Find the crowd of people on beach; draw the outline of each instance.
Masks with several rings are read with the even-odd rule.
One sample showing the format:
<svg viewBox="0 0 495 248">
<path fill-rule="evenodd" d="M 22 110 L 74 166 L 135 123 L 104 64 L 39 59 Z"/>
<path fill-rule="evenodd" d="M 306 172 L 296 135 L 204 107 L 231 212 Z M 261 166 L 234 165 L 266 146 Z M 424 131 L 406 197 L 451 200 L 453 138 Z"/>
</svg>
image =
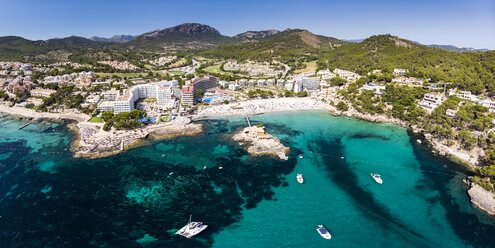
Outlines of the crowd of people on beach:
<svg viewBox="0 0 495 248">
<path fill-rule="evenodd" d="M 307 110 L 328 109 L 328 105 L 315 99 L 307 98 L 276 98 L 272 99 L 259 99 L 223 105 L 205 106 L 198 109 L 197 114 L 199 116 L 211 116 L 234 115 L 239 115 L 272 112 L 282 111 L 301 110 Z"/>
<path fill-rule="evenodd" d="M 120 146 L 123 141 L 128 144 L 138 139 L 146 137 L 147 132 L 141 132 L 133 130 L 134 131 L 119 131 L 111 133 L 98 134 L 97 130 L 92 128 L 86 127 L 80 127 L 81 137 L 84 146 L 89 146 L 91 151 L 92 150 L 97 147 L 105 148 L 109 148 L 113 147 Z"/>
</svg>

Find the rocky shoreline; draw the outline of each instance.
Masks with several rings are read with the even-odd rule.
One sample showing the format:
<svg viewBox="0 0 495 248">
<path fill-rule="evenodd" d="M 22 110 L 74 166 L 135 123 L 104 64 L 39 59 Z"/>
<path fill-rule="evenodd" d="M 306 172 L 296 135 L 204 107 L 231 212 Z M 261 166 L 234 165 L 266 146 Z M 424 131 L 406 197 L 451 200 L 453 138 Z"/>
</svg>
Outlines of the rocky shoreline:
<svg viewBox="0 0 495 248">
<path fill-rule="evenodd" d="M 59 122 L 66 120 L 72 121 L 72 123 L 66 124 L 73 136 L 70 148 L 75 158 L 83 157 L 92 159 L 106 157 L 120 153 L 135 148 L 144 146 L 150 143 L 147 138 L 151 140 L 156 141 L 175 138 L 181 136 L 191 136 L 202 132 L 202 124 L 192 124 L 189 118 L 180 117 L 172 122 L 145 127 L 134 130 L 106 132 L 101 130 L 103 123 L 96 123 L 86 122 L 91 118 L 90 116 L 73 110 L 62 113 L 44 112 L 38 112 L 33 110 L 15 106 L 11 107 L 5 104 L 0 104 L 0 113 L 16 116 L 22 118 L 27 118 L 39 120 L 46 120 Z"/>
<path fill-rule="evenodd" d="M 464 150 L 457 147 L 447 146 L 443 141 L 433 137 L 431 134 L 427 133 L 415 126 L 412 126 L 402 120 L 382 115 L 377 115 L 363 114 L 354 110 L 343 111 L 339 111 L 334 107 L 331 112 L 336 116 L 344 116 L 377 123 L 389 123 L 407 128 L 411 130 L 416 134 L 422 134 L 427 143 L 431 148 L 433 152 L 463 166 L 470 171 L 474 171 L 479 162 L 485 154 L 482 148 L 475 147 L 469 151 Z M 467 192 L 468 196 L 471 198 L 471 202 L 477 207 L 488 214 L 493 215 L 495 214 L 495 193 L 487 191 L 477 184 L 469 180 L 471 187 Z"/>
<path fill-rule="evenodd" d="M 344 111 L 339 111 L 334 108 L 330 112 L 337 116 L 344 116 L 363 120 L 376 123 L 388 123 L 404 127 L 410 129 L 416 134 L 422 134 L 424 138 L 428 143 L 433 151 L 438 154 L 445 157 L 454 162 L 464 165 L 467 169 L 472 170 L 478 165 L 480 158 L 484 156 L 483 150 L 477 147 L 473 148 L 470 152 L 456 147 L 450 147 L 444 144 L 443 141 L 435 138 L 430 133 L 424 133 L 424 130 L 419 128 L 416 126 L 412 126 L 405 122 L 399 119 L 382 115 L 363 114 L 354 110 Z"/>
<path fill-rule="evenodd" d="M 21 117 L 52 120 L 58 121 L 63 120 L 69 120 L 76 121 L 78 124 L 68 124 L 67 126 L 75 135 L 71 144 L 71 149 L 74 153 L 74 157 L 85 157 L 93 159 L 114 155 L 127 150 L 147 145 L 151 143 L 145 139 L 148 137 L 155 141 L 175 138 L 181 136 L 190 136 L 198 134 L 202 132 L 202 124 L 192 124 L 189 118 L 181 118 L 178 122 L 161 124 L 142 129 L 143 136 L 131 139 L 121 147 L 117 145 L 105 147 L 93 147 L 82 144 L 83 139 L 81 131 L 80 123 L 87 123 L 91 116 L 80 113 L 73 112 L 63 113 L 52 113 L 40 112 L 20 107 L 11 107 L 4 104 L 0 104 L 0 112 Z M 338 111 L 334 106 L 329 106 L 326 110 L 336 116 L 344 116 L 377 123 L 389 123 L 410 129 L 417 134 L 421 133 L 428 144 L 434 152 L 464 166 L 473 172 L 480 160 L 485 154 L 481 148 L 476 147 L 470 151 L 463 150 L 457 147 L 448 146 L 441 140 L 435 138 L 430 134 L 401 120 L 383 115 L 379 115 L 363 114 L 352 109 L 347 111 Z M 259 139 L 250 137 L 242 131 L 232 137 L 241 145 L 244 145 L 249 153 L 255 156 L 266 155 L 273 155 L 283 159 L 287 159 L 286 154 L 290 149 L 282 145 L 277 138 L 265 133 L 269 139 Z M 471 189 L 467 192 L 470 197 L 473 204 L 489 214 L 493 214 L 495 206 L 494 194 L 485 190 L 473 182 L 471 182 Z M 80 149 L 91 148 L 84 151 Z M 236 115 L 232 113 L 228 115 Z"/>
<path fill-rule="evenodd" d="M 477 184 L 473 183 L 471 183 L 471 187 L 467 192 L 471 199 L 471 201 L 475 206 L 484 211 L 490 215 L 495 215 L 495 193 L 487 191 L 484 188 Z"/>
<path fill-rule="evenodd" d="M 62 113 L 44 112 L 40 112 L 22 107 L 13 106 L 11 107 L 5 104 L 0 103 L 0 112 L 11 115 L 27 118 L 43 119 L 62 120 L 73 120 L 79 122 L 87 121 L 91 118 L 90 116 L 79 112 L 74 110 L 67 110 L 66 112 Z"/>
<path fill-rule="evenodd" d="M 251 155 L 256 156 L 267 155 L 271 155 L 276 156 L 283 160 L 288 160 L 287 154 L 290 149 L 282 144 L 279 139 L 265 132 L 264 127 L 260 126 L 256 126 L 254 127 L 247 127 L 232 137 L 234 141 L 238 142 L 239 145 L 244 146 Z"/>
<path fill-rule="evenodd" d="M 202 132 L 202 125 L 191 123 L 188 118 L 181 118 L 180 120 L 167 123 L 159 124 L 141 128 L 135 130 L 121 131 L 111 133 L 99 130 L 97 133 L 89 137 L 83 137 L 80 132 L 82 130 L 86 130 L 87 126 L 83 127 L 81 126 L 89 123 L 78 123 L 75 128 L 72 127 L 78 137 L 71 146 L 71 149 L 74 153 L 74 157 L 84 157 L 94 159 L 114 155 L 132 149 L 148 145 L 153 141 L 157 141 L 175 138 L 181 136 L 190 136 L 198 134 Z"/>
</svg>

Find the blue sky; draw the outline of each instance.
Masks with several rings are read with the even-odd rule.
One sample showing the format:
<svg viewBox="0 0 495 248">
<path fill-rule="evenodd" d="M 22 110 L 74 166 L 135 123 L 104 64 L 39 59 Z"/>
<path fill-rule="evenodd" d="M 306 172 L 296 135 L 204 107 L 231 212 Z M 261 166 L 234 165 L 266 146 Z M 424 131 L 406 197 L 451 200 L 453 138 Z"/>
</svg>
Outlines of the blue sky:
<svg viewBox="0 0 495 248">
<path fill-rule="evenodd" d="M 196 22 L 209 25 L 219 30 L 222 34 L 231 36 L 249 30 L 300 28 L 306 29 L 314 33 L 344 39 L 356 39 L 365 38 L 375 34 L 383 34 L 388 33 L 426 44 L 448 44 L 467 47 L 495 49 L 495 0 L 459 0 L 455 1 L 415 0 L 377 0 L 369 1 L 359 0 L 337 1 L 309 0 L 300 1 L 258 0 L 237 1 L 215 0 L 195 1 L 191 0 L 159 1 L 141 0 L 137 1 L 125 0 L 88 0 L 84 1 L 68 0 L 0 0 L 0 36 L 15 35 L 31 39 L 45 39 L 75 35 L 86 37 L 94 35 L 108 37 L 117 34 L 138 34 L 187 22 Z"/>
</svg>

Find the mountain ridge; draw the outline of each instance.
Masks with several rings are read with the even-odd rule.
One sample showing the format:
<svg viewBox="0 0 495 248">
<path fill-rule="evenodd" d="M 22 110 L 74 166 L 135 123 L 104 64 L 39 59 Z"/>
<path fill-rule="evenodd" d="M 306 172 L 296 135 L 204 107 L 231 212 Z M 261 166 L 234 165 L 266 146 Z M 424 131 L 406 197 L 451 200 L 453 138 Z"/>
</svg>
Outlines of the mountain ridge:
<svg viewBox="0 0 495 248">
<path fill-rule="evenodd" d="M 115 35 L 109 38 L 94 36 L 92 36 L 88 38 L 89 40 L 107 42 L 111 42 L 124 43 L 132 40 L 135 39 L 136 36 L 132 35 Z"/>
<path fill-rule="evenodd" d="M 303 29 L 287 29 L 283 31 L 274 30 L 254 31 L 247 31 L 230 37 L 223 35 L 216 29 L 207 25 L 196 23 L 185 23 L 179 25 L 149 32 L 137 36 L 125 35 L 115 35 L 113 40 L 96 36 L 89 39 L 77 36 L 44 40 L 30 40 L 16 36 L 10 36 L 0 37 L 0 60 L 41 60 L 56 61 L 60 59 L 67 60 L 77 52 L 79 57 L 86 57 L 93 61 L 99 57 L 108 58 L 107 54 L 120 54 L 126 52 L 186 52 L 203 51 L 202 54 L 230 58 L 254 59 L 269 60 L 281 56 L 288 60 L 290 56 L 301 57 L 314 57 L 323 51 L 331 50 L 351 44 L 363 44 L 368 46 L 360 48 L 372 51 L 379 48 L 378 44 L 390 47 L 393 42 L 408 47 L 421 46 L 430 47 L 393 36 L 377 41 L 371 45 L 370 38 L 379 36 L 372 36 L 357 43 L 347 41 L 321 35 L 317 35 Z M 47 55 L 54 52 L 58 54 L 64 54 L 64 56 Z M 444 47 L 434 49 L 446 49 Z M 103 53 L 100 49 L 106 49 Z M 479 52 L 470 50 L 467 52 Z"/>
<path fill-rule="evenodd" d="M 462 47 L 453 45 L 449 45 L 429 44 L 424 44 L 420 42 L 412 40 L 408 40 L 410 41 L 417 44 L 423 45 L 434 48 L 438 48 L 450 51 L 457 52 L 483 52 L 490 51 L 490 49 L 482 48 L 481 49 L 466 47 Z M 353 43 L 359 43 L 366 39 L 343 39 L 346 41 Z"/>
<path fill-rule="evenodd" d="M 125 48 L 129 49 L 161 51 L 193 50 L 198 50 L 210 48 L 222 44 L 232 43 L 233 39 L 230 37 L 222 35 L 219 31 L 212 27 L 204 24 L 194 23 L 185 23 L 179 25 L 159 30 L 148 32 L 137 36 L 135 39 L 124 44 Z"/>
</svg>

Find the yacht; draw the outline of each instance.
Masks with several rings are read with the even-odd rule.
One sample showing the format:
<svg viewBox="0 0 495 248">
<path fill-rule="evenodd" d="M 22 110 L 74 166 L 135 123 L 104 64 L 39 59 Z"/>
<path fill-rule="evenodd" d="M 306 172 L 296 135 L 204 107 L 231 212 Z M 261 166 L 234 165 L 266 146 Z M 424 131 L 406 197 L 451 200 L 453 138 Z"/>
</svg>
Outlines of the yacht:
<svg viewBox="0 0 495 248">
<path fill-rule="evenodd" d="M 296 177 L 298 182 L 301 184 L 304 183 L 303 175 L 298 173 Z"/>
<path fill-rule="evenodd" d="M 192 222 L 191 219 L 192 216 L 190 214 L 190 218 L 188 224 L 177 231 L 176 234 L 183 236 L 187 238 L 190 238 L 196 235 L 205 230 L 208 226 L 209 225 L 205 225 L 201 222 Z"/>
<path fill-rule="evenodd" d="M 332 236 L 331 235 L 323 226 L 324 225 L 318 225 L 317 231 L 323 238 L 327 239 L 331 239 Z"/>
<path fill-rule="evenodd" d="M 299 158 L 302 159 L 303 157 L 302 153 L 301 155 L 300 153 Z"/>
<path fill-rule="evenodd" d="M 379 184 L 382 184 L 383 182 L 379 174 L 377 174 L 371 173 L 372 178 Z"/>
</svg>

